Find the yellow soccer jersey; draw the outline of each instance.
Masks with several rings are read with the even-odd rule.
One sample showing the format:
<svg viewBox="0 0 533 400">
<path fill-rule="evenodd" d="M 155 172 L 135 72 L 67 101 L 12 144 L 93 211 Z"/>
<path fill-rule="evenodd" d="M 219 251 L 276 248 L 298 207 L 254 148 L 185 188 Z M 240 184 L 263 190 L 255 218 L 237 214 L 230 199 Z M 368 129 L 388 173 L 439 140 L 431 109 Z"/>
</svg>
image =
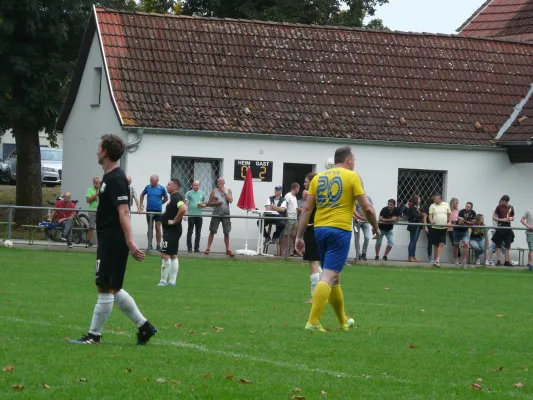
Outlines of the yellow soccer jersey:
<svg viewBox="0 0 533 400">
<path fill-rule="evenodd" d="M 314 223 L 314 227 L 333 227 L 349 231 L 352 231 L 352 220 L 356 197 L 365 194 L 359 175 L 353 171 L 342 168 L 332 168 L 316 175 L 310 184 L 308 193 L 315 196 L 316 206 L 316 211 Z"/>
</svg>

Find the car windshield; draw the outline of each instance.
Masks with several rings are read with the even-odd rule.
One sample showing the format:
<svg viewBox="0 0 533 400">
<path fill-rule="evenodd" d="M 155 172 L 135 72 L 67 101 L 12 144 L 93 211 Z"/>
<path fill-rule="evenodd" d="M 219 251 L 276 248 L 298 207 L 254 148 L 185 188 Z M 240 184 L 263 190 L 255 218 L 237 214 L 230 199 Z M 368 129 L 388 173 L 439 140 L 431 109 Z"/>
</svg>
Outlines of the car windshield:
<svg viewBox="0 0 533 400">
<path fill-rule="evenodd" d="M 61 150 L 41 149 L 41 160 L 46 161 L 62 161 L 62 152 Z"/>
</svg>

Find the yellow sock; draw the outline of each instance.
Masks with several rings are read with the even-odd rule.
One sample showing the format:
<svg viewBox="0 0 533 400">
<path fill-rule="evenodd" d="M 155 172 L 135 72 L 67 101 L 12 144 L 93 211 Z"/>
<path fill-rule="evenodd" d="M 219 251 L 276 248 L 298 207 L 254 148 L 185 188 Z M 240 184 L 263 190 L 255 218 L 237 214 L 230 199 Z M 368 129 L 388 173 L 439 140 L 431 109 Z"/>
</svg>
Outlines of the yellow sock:
<svg viewBox="0 0 533 400">
<path fill-rule="evenodd" d="M 337 285 L 332 287 L 330 292 L 329 301 L 335 312 L 338 318 L 340 324 L 347 324 L 347 318 L 345 314 L 344 305 L 344 298 L 342 290 L 340 286 L 341 285 Z"/>
<path fill-rule="evenodd" d="M 332 289 L 325 283 L 321 281 L 318 284 L 313 294 L 312 299 L 312 305 L 310 314 L 308 322 L 315 326 L 320 323 L 320 319 L 327 304 Z"/>
</svg>

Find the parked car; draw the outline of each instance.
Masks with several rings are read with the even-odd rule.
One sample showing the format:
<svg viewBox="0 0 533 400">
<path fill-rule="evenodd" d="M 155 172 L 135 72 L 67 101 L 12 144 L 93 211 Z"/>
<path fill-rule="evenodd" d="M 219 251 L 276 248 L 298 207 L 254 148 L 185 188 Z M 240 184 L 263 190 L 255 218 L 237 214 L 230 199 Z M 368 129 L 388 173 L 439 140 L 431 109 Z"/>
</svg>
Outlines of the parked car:
<svg viewBox="0 0 533 400">
<path fill-rule="evenodd" d="M 41 182 L 50 186 L 61 184 L 62 170 L 62 150 L 58 149 L 42 147 L 41 149 Z M 5 161 L 7 163 L 10 173 L 10 182 L 16 182 L 17 176 L 16 170 L 17 160 L 17 150 L 14 150 Z"/>
<path fill-rule="evenodd" d="M 0 182 L 1 184 L 5 184 L 9 183 L 11 178 L 10 173 L 9 165 L 1 159 L 0 160 Z"/>
</svg>

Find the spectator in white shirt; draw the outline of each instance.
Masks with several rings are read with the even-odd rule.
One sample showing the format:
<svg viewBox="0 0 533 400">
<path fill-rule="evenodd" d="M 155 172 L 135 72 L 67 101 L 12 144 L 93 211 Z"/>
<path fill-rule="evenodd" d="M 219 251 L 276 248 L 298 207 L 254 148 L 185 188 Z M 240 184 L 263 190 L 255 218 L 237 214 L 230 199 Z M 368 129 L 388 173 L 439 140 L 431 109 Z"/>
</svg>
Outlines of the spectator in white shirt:
<svg viewBox="0 0 533 400">
<path fill-rule="evenodd" d="M 285 224 L 284 235 L 284 239 L 282 245 L 282 254 L 287 255 L 295 256 L 299 255 L 295 252 L 294 246 L 295 238 L 297 232 L 298 224 L 297 215 L 297 211 L 298 205 L 296 195 L 300 189 L 300 185 L 296 182 L 291 184 L 291 191 L 285 195 L 287 217 L 289 218 Z M 288 250 L 288 253 L 285 251 Z"/>
</svg>

